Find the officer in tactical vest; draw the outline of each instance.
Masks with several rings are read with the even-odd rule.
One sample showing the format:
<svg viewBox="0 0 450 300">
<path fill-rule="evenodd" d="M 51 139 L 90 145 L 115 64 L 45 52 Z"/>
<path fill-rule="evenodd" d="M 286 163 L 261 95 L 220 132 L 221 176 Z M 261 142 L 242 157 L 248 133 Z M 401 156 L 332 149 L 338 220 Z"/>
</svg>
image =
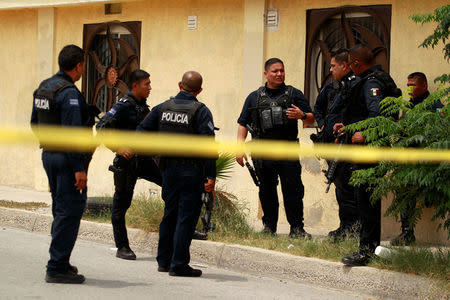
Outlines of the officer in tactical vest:
<svg viewBox="0 0 450 300">
<path fill-rule="evenodd" d="M 160 225 L 157 260 L 159 272 L 168 272 L 172 276 L 179 276 L 196 277 L 201 276 L 202 271 L 189 266 L 190 258 L 189 249 L 194 231 L 199 217 L 202 204 L 201 195 L 203 191 L 210 192 L 214 190 L 216 173 L 215 158 L 204 159 L 192 157 L 161 157 L 159 163 L 163 178 L 162 195 L 165 204 L 164 215 Z M 138 127 L 137 131 L 157 131 L 171 133 L 205 135 L 214 138 L 214 126 L 211 112 L 204 104 L 198 101 L 196 97 L 202 90 L 202 77 L 198 72 L 190 71 L 184 74 L 179 85 L 180 92 L 174 97 L 153 108 L 149 115 Z"/>
<path fill-rule="evenodd" d="M 244 142 L 250 130 L 253 139 L 266 139 L 273 140 L 298 141 L 298 119 L 302 120 L 304 126 L 314 123 L 314 116 L 307 100 L 301 91 L 291 86 L 285 85 L 285 72 L 283 62 L 277 58 L 272 58 L 266 61 L 264 74 L 267 80 L 266 84 L 250 94 L 245 101 L 242 111 L 238 120 L 238 132 L 237 136 L 238 142 Z M 304 187 L 301 180 L 301 166 L 299 161 L 289 161 L 263 160 L 253 158 L 255 169 L 260 180 L 259 197 L 264 215 L 262 219 L 264 227 L 263 233 L 276 234 L 277 227 L 279 203 L 277 194 L 278 176 L 280 177 L 286 214 L 290 227 L 290 237 L 312 237 L 304 231 L 303 216 L 303 205 Z M 247 158 L 245 154 L 236 156 L 236 161 L 242 166 Z"/>
<path fill-rule="evenodd" d="M 378 116 L 380 109 L 380 101 L 386 97 L 391 96 L 397 97 L 401 95 L 401 91 L 397 87 L 392 78 L 382 69 L 380 65 L 375 65 L 372 52 L 367 46 L 359 44 L 352 47 L 349 51 L 349 64 L 352 70 L 361 80 L 356 84 L 352 88 L 344 100 L 343 122 L 334 125 L 334 132 L 340 132 L 345 126 L 359 121 Z M 367 190 L 367 185 L 355 187 L 355 194 L 358 205 L 361 225 L 359 251 L 345 256 L 342 261 L 345 265 L 358 266 L 366 265 L 373 255 L 375 249 L 380 243 L 381 221 L 381 203 L 379 202 L 372 204 L 370 200 L 371 192 Z M 361 132 L 355 132 L 349 140 L 354 144 L 365 144 L 365 138 Z M 360 169 L 372 167 L 374 165 L 362 164 L 358 164 L 353 168 Z"/>
<path fill-rule="evenodd" d="M 332 74 L 333 80 L 326 84 L 319 94 L 314 107 L 314 115 L 318 125 L 323 132 L 321 142 L 326 143 L 335 143 L 335 138 L 333 131 L 333 126 L 337 123 L 342 123 L 343 98 L 351 87 L 359 81 L 359 77 L 355 76 L 348 64 L 348 49 L 340 49 L 331 54 L 330 71 Z M 329 232 L 329 237 L 335 241 L 341 239 L 358 231 L 358 216 L 357 205 L 354 193 L 354 187 L 349 185 L 349 180 L 352 172 L 350 163 L 345 162 L 339 162 L 336 166 L 333 181 L 336 187 L 335 192 L 339 208 L 339 214 L 340 224 L 338 229 Z M 328 164 L 333 163 L 328 160 Z"/>
<path fill-rule="evenodd" d="M 138 177 L 155 183 L 161 186 L 162 182 L 161 174 L 156 164 L 151 157 L 141 156 L 134 155 L 130 148 L 125 148 L 115 149 L 116 156 L 110 169 L 114 172 L 114 180 L 115 190 L 111 218 L 115 242 L 117 248 L 116 257 L 129 260 L 135 260 L 137 255 L 130 249 L 125 220 L 126 212 L 131 204 L 134 188 Z M 135 131 L 138 125 L 150 111 L 146 103 L 146 99 L 150 93 L 151 87 L 150 74 L 143 70 L 135 70 L 130 75 L 128 94 L 121 98 L 113 106 L 101 119 L 96 126 L 97 130 L 110 129 L 126 130 Z"/>
<path fill-rule="evenodd" d="M 55 283 L 83 283 L 85 279 L 84 275 L 78 274 L 78 268 L 69 264 L 70 256 L 76 240 L 81 219 L 86 203 L 87 170 L 91 154 L 76 153 L 56 151 L 44 145 L 42 155 L 43 165 L 48 178 L 52 200 L 52 209 L 53 221 L 51 229 L 50 259 L 47 265 L 46 282 Z M 33 105 L 31 119 L 31 124 L 34 131 L 38 130 L 39 125 L 65 126 L 82 127 L 88 126 L 88 109 L 84 98 L 74 83 L 80 79 L 85 69 L 84 51 L 76 45 L 67 45 L 59 52 L 58 61 L 60 71 L 50 78 L 43 81 L 33 95 Z"/>
</svg>

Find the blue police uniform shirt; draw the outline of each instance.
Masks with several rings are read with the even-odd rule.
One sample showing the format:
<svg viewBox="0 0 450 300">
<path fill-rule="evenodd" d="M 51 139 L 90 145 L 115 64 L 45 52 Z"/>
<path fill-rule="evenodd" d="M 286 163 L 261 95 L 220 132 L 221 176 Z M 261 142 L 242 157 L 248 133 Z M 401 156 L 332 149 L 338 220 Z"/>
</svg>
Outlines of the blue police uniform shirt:
<svg viewBox="0 0 450 300">
<path fill-rule="evenodd" d="M 344 107 L 344 103 L 342 93 L 350 89 L 359 82 L 360 78 L 354 75 L 353 72 L 348 72 L 339 83 L 334 83 L 331 81 L 325 85 L 318 95 L 314 109 L 314 116 L 319 128 L 324 126 L 325 133 L 327 138 L 330 142 L 334 142 L 333 133 L 333 128 L 334 124 L 343 122 L 342 112 Z M 339 84 L 339 88 L 334 94 L 333 99 L 329 99 L 333 89 L 337 88 L 332 85 L 335 84 Z"/>
<path fill-rule="evenodd" d="M 85 126 L 88 118 L 87 111 L 87 105 L 83 96 L 76 86 L 66 88 L 57 94 L 54 100 L 55 104 L 55 111 L 60 113 L 61 124 L 62 126 L 83 127 Z M 85 158 L 85 154 L 81 153 L 73 153 L 67 152 L 69 163 L 72 168 L 73 172 L 86 171 L 84 166 Z M 31 119 L 30 121 L 31 125 L 39 125 L 38 114 L 36 109 L 33 103 Z M 52 78 L 62 77 L 73 84 L 72 78 L 64 72 L 60 70 Z"/>
<path fill-rule="evenodd" d="M 213 119 L 211 111 L 205 106 L 200 107 L 195 115 L 195 119 L 194 128 L 196 134 L 209 136 L 213 137 L 215 136 Z M 137 127 L 136 131 L 159 131 L 159 122 L 161 118 L 162 114 L 162 108 L 163 102 L 153 108 L 147 116 Z M 205 176 L 212 178 L 216 178 L 216 172 L 215 159 L 203 159 L 204 163 L 205 171 Z M 187 92 L 181 91 L 175 97 L 175 103 L 186 104 L 192 101 L 198 101 L 195 96 Z"/>
<path fill-rule="evenodd" d="M 125 98 L 120 98 L 113 106 L 97 124 L 96 127 L 99 128 L 111 128 L 123 130 L 135 130 L 138 124 L 136 111 L 134 105 Z M 147 106 L 146 101 L 148 100 L 144 98 L 145 99 L 138 100 L 129 90 L 127 95 L 134 99 L 136 105 Z M 114 119 L 115 121 L 114 123 L 104 121 L 109 119 Z"/>
<path fill-rule="evenodd" d="M 256 107 L 258 96 L 258 90 L 255 90 L 247 96 L 245 101 L 240 115 L 236 122 L 244 127 L 252 123 L 251 113 L 251 109 Z M 312 110 L 305 96 L 299 89 L 293 88 L 293 90 L 291 98 L 291 102 L 305 113 L 311 113 Z M 267 95 L 271 98 L 275 98 L 279 96 L 285 92 L 286 86 L 284 83 L 277 89 L 272 89 L 268 88 L 266 82 L 266 89 Z M 298 127 L 296 126 L 288 129 L 293 131 L 285 135 L 298 137 Z"/>
</svg>

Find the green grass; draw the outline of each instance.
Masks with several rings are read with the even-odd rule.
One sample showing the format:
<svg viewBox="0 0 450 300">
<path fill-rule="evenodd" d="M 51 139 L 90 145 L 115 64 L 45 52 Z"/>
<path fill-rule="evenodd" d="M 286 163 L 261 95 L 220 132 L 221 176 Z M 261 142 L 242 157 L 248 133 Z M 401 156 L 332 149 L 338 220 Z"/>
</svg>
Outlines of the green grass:
<svg viewBox="0 0 450 300">
<path fill-rule="evenodd" d="M 5 200 L 0 200 L 0 205 L 1 207 L 12 208 L 22 209 L 29 210 L 35 210 L 39 208 L 42 208 L 49 207 L 49 205 L 45 203 L 41 202 L 27 202 L 21 203 L 23 202 L 17 202 Z"/>
</svg>

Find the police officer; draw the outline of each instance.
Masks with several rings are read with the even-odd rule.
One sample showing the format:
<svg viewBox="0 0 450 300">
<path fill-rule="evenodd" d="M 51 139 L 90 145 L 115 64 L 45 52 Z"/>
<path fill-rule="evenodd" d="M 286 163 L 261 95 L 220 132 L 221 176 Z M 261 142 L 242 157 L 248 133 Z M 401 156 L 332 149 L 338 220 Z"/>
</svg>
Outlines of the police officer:
<svg viewBox="0 0 450 300">
<path fill-rule="evenodd" d="M 45 281 L 51 283 L 83 283 L 85 279 L 84 275 L 78 274 L 77 268 L 68 263 L 76 240 L 82 215 L 86 204 L 87 166 L 91 156 L 81 153 L 76 153 L 56 151 L 43 145 L 42 160 L 48 178 L 52 200 L 52 209 L 53 221 L 51 229 L 50 260 L 48 261 Z M 50 78 L 43 81 L 33 95 L 34 99 L 31 118 L 31 124 L 34 130 L 38 130 L 39 125 L 67 126 L 80 127 L 87 126 L 88 118 L 88 109 L 84 98 L 74 83 L 80 79 L 85 69 L 84 51 L 76 45 L 67 45 L 59 52 L 58 61 L 60 71 Z"/>
<path fill-rule="evenodd" d="M 285 71 L 283 62 L 277 58 L 272 58 L 266 61 L 264 74 L 267 80 L 266 84 L 250 94 L 245 100 L 242 111 L 238 120 L 238 131 L 237 138 L 239 142 L 244 142 L 250 129 L 253 139 L 260 139 L 297 141 L 298 129 L 297 120 L 302 119 L 304 126 L 314 123 L 314 116 L 307 100 L 301 91 L 291 86 L 285 85 Z M 264 227 L 263 233 L 276 234 L 278 217 L 278 209 L 279 205 L 277 193 L 278 177 L 280 177 L 286 214 L 290 227 L 290 237 L 312 237 L 304 231 L 303 216 L 303 205 L 304 187 L 301 180 L 301 166 L 299 160 L 293 161 L 262 160 L 254 159 L 255 168 L 260 181 L 259 197 L 264 215 L 262 219 Z M 242 166 L 247 158 L 245 154 L 236 156 L 236 161 Z"/>
<path fill-rule="evenodd" d="M 162 180 L 160 172 L 156 164 L 151 157 L 141 156 L 134 155 L 130 148 L 121 148 L 116 150 L 116 155 L 113 164 L 110 168 L 114 173 L 114 180 L 115 190 L 111 218 L 115 242 L 117 248 L 116 257 L 129 260 L 135 260 L 137 255 L 130 249 L 125 220 L 126 213 L 131 204 L 134 188 L 138 177 L 151 181 L 161 186 Z M 97 125 L 97 130 L 110 129 L 114 129 L 135 131 L 137 126 L 145 117 L 149 113 L 149 109 L 146 103 L 146 99 L 149 95 L 151 87 L 150 75 L 146 71 L 137 69 L 130 74 L 129 86 L 129 90 L 127 95 L 120 99 L 113 106 L 102 118 Z"/>
<path fill-rule="evenodd" d="M 350 67 L 355 74 L 361 78 L 360 82 L 354 85 L 344 100 L 343 123 L 334 124 L 334 131 L 338 132 L 345 126 L 369 118 L 378 116 L 380 108 L 379 104 L 382 99 L 389 96 L 399 96 L 401 93 L 392 79 L 380 66 L 374 64 L 374 58 L 371 50 L 365 45 L 357 44 L 349 50 L 349 63 Z M 352 266 L 359 266 L 366 265 L 372 257 L 375 249 L 380 243 L 381 219 L 381 203 L 379 202 L 372 204 L 370 200 L 371 192 L 367 190 L 368 185 L 363 185 L 355 188 L 355 195 L 358 205 L 360 219 L 361 225 L 359 251 L 345 256 L 342 260 L 344 264 Z M 351 143 L 356 144 L 361 144 L 365 143 L 365 138 L 361 132 L 355 132 L 351 138 Z M 372 167 L 374 165 L 362 164 L 358 164 L 354 169 L 362 169 Z"/>
<path fill-rule="evenodd" d="M 416 202 L 412 200 L 409 204 L 401 214 L 401 234 L 395 238 L 391 241 L 391 245 L 397 246 L 402 245 L 409 245 L 415 242 L 414 228 L 414 224 L 410 222 L 410 217 L 414 213 L 414 209 L 416 206 Z M 418 104 L 423 102 L 430 94 L 428 90 L 427 78 L 425 74 L 421 72 L 415 72 L 408 75 L 407 80 L 407 86 L 412 88 L 410 96 L 411 96 L 410 101 L 414 107 Z M 440 100 L 436 100 L 433 104 L 428 110 L 433 112 L 440 111 L 443 105 Z"/>
<path fill-rule="evenodd" d="M 328 143 L 335 143 L 335 138 L 333 131 L 334 124 L 342 122 L 343 97 L 351 87 L 355 85 L 359 80 L 351 70 L 348 64 L 348 49 L 340 49 L 331 54 L 330 71 L 334 80 L 328 82 L 318 95 L 314 109 L 314 115 L 319 127 L 323 131 L 321 142 Z M 339 208 L 339 214 L 340 224 L 337 229 L 329 232 L 328 236 L 335 241 L 343 238 L 354 233 L 357 229 L 358 216 L 356 199 L 355 199 L 353 186 L 349 185 L 349 181 L 352 172 L 350 163 L 344 162 L 339 162 L 336 167 L 333 180 L 336 187 L 335 192 Z"/>
<path fill-rule="evenodd" d="M 203 271 L 189 267 L 190 257 L 189 249 L 194 231 L 199 217 L 202 204 L 201 195 L 203 191 L 210 192 L 214 190 L 216 172 L 215 165 L 215 159 L 203 159 L 191 157 L 178 158 L 174 157 L 161 157 L 159 164 L 163 176 L 162 195 L 165 204 L 164 215 L 160 225 L 157 260 L 159 272 L 168 272 L 172 276 L 200 277 Z M 202 77 L 198 72 L 190 71 L 184 74 L 179 85 L 180 92 L 174 97 L 153 108 L 149 115 L 138 127 L 137 131 L 158 131 L 172 133 L 204 135 L 214 137 L 214 125 L 210 110 L 202 103 L 198 101 L 196 97 L 202 90 Z"/>
</svg>

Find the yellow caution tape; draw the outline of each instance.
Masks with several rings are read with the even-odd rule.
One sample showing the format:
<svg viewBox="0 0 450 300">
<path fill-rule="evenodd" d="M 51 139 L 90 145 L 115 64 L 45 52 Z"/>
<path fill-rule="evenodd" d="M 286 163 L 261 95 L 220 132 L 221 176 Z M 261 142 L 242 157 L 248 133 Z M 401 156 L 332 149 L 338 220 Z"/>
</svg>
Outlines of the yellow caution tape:
<svg viewBox="0 0 450 300">
<path fill-rule="evenodd" d="M 85 129 L 70 127 L 56 127 L 42 126 L 33 133 L 29 128 L 5 127 L 0 127 L 0 144 L 19 144 L 30 143 L 35 144 L 39 141 L 41 145 L 57 150 L 74 151 L 91 151 L 102 144 L 111 149 L 117 149 L 123 147 L 131 148 L 136 154 L 153 154 L 177 156 L 192 156 L 209 157 L 214 156 L 218 153 L 250 153 L 255 157 L 275 159 L 295 160 L 299 157 L 312 157 L 316 156 L 327 159 L 336 159 L 357 162 L 397 161 L 402 163 L 423 162 L 450 162 L 450 150 L 438 150 L 407 148 L 376 148 L 364 146 L 343 145 L 339 148 L 337 145 L 321 144 L 313 146 L 300 146 L 298 142 L 275 141 L 254 141 L 247 143 L 238 143 L 234 141 L 214 141 L 209 137 L 201 136 L 170 134 L 133 132 L 114 130 L 103 130 L 94 136 L 92 129 Z"/>
</svg>

